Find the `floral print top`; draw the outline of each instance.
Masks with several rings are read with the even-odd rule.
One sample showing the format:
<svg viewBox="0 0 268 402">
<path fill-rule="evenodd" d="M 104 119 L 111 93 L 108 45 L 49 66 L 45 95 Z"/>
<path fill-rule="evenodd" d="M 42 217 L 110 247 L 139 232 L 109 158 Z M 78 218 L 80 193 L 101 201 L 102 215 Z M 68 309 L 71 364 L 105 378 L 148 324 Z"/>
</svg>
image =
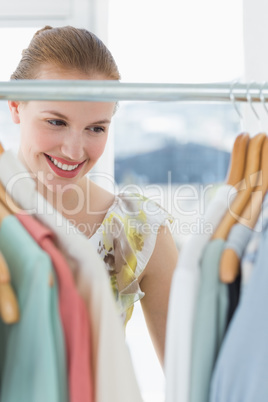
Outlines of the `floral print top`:
<svg viewBox="0 0 268 402">
<path fill-rule="evenodd" d="M 172 216 L 155 202 L 139 194 L 121 193 L 115 197 L 114 202 L 108 211 L 101 225 L 95 233 L 90 239 L 97 248 L 97 250 L 104 262 L 110 278 L 111 285 L 119 311 L 123 318 L 125 326 L 131 316 L 133 311 L 134 303 L 142 298 L 144 294 L 139 287 L 138 278 L 145 268 L 152 254 L 154 249 L 159 227 L 172 222 Z"/>
</svg>

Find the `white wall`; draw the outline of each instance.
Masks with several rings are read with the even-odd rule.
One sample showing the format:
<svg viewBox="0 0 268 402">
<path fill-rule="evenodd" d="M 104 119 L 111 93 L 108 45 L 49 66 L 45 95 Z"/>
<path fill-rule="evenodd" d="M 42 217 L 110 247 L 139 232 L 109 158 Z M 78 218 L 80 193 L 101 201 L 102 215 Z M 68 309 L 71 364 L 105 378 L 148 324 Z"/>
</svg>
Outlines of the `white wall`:
<svg viewBox="0 0 268 402">
<path fill-rule="evenodd" d="M 242 20 L 242 0 L 136 0 L 132 2 L 124 0 L 109 0 L 110 8 L 110 24 L 109 45 L 119 65 L 123 80 L 134 82 L 209 82 L 228 81 L 241 76 L 243 55 Z"/>
<path fill-rule="evenodd" d="M 18 27 L 41 26 L 48 24 L 55 26 L 65 25 L 69 24 L 79 27 L 84 27 L 92 31 L 106 40 L 107 36 L 108 0 L 46 0 L 42 1 L 38 0 L 12 0 L 12 2 L 5 1 L 1 2 L 0 17 L 0 27 Z"/>
<path fill-rule="evenodd" d="M 268 10 L 268 4 L 267 0 L 243 0 L 244 44 L 244 81 L 249 83 L 253 81 L 262 83 L 267 82 L 267 89 L 268 87 L 268 49 L 267 45 L 268 35 L 268 26 L 267 22 Z M 249 104 L 244 105 L 242 109 L 243 119 L 243 128 L 253 136 L 259 131 L 268 130 L 268 115 L 262 104 L 254 103 L 254 107 L 260 117 L 260 124 L 251 109 Z"/>
</svg>

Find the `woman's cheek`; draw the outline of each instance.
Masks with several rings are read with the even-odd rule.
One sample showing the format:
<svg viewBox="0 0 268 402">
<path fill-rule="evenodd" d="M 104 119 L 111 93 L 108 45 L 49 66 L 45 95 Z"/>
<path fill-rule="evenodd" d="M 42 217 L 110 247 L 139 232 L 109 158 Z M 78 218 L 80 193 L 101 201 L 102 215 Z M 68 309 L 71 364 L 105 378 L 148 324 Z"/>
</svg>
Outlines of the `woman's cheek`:
<svg viewBox="0 0 268 402">
<path fill-rule="evenodd" d="M 93 144 L 93 143 L 88 146 L 88 154 L 91 159 L 95 159 L 96 160 L 100 158 L 104 152 L 107 141 L 107 136 L 103 137 L 100 142 L 99 140 L 98 143 Z"/>
<path fill-rule="evenodd" d="M 36 145 L 36 146 L 41 152 L 47 150 L 51 149 L 60 145 L 60 138 L 57 138 L 59 137 L 55 135 L 51 135 L 51 133 L 41 132 L 36 132 L 34 141 Z"/>
</svg>

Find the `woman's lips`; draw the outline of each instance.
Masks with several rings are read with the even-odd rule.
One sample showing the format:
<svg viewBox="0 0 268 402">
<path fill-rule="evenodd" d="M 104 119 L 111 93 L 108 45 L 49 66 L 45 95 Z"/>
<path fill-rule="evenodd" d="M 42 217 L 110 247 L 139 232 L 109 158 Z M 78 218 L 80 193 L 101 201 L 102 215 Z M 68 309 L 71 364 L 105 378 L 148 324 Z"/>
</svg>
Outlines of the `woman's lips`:
<svg viewBox="0 0 268 402">
<path fill-rule="evenodd" d="M 78 165 L 84 162 L 72 162 L 59 157 L 53 156 L 48 154 L 44 154 L 47 156 L 56 160 L 57 161 L 62 163 L 63 164 L 71 165 L 72 166 L 78 164 Z"/>
<path fill-rule="evenodd" d="M 85 161 L 81 163 L 77 162 L 69 162 L 61 158 L 55 158 L 46 154 L 44 154 L 48 163 L 48 164 L 50 167 L 56 174 L 57 175 L 64 178 L 72 178 L 78 175 L 78 174 L 82 168 L 85 162 Z M 51 157 L 61 163 L 64 164 L 71 166 L 78 165 L 75 169 L 71 170 L 64 170 L 54 164 L 50 158 L 52 158 Z"/>
</svg>

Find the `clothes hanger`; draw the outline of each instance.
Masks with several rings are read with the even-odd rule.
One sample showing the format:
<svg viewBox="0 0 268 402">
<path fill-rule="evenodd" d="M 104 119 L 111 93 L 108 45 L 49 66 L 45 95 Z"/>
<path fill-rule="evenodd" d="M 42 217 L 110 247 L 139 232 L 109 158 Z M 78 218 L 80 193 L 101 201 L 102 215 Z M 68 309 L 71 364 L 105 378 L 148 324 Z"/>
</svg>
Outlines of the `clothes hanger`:
<svg viewBox="0 0 268 402">
<path fill-rule="evenodd" d="M 226 240 L 233 224 L 237 222 L 251 195 L 253 188 L 257 186 L 258 173 L 260 165 L 262 146 L 266 137 L 265 133 L 262 132 L 249 139 L 249 141 L 243 178 L 237 186 L 238 193 L 212 236 L 212 239 L 221 239 Z M 256 116 L 260 123 L 259 117 L 252 105 L 252 100 L 248 84 L 247 99 L 255 116 Z M 241 115 L 234 102 L 234 105 L 240 117 L 242 117 Z M 232 90 L 230 96 L 234 100 L 234 98 Z"/>
<path fill-rule="evenodd" d="M 10 282 L 10 276 L 7 264 L 1 252 L 0 253 L 0 315 L 2 319 L 6 324 L 10 324 L 18 322 L 20 316 L 18 303 L 13 289 Z M 10 215 L 10 211 L 2 201 L 2 196 L 5 200 L 2 184 L 1 186 L 0 193 L 0 224 L 7 215 Z M 0 142 L 0 154 L 4 152 L 4 148 Z"/>
<path fill-rule="evenodd" d="M 268 188 L 268 137 L 266 137 L 262 146 L 260 170 L 256 185 L 251 194 L 250 198 L 243 211 L 239 220 L 240 223 L 252 229 L 254 228 L 260 213 L 263 200 L 267 192 Z M 240 258 L 233 249 L 226 248 L 223 252 L 221 257 L 219 274 L 220 280 L 224 283 L 231 283 L 235 280 L 239 273 L 240 267 Z M 263 86 L 260 90 L 260 98 L 267 113 L 268 111 L 265 104 L 265 100 L 262 92 Z"/>
<path fill-rule="evenodd" d="M 226 184 L 236 187 L 239 184 L 243 177 L 245 168 L 247 151 L 249 140 L 249 133 L 240 133 L 236 138 L 233 146 L 229 168 L 227 175 Z"/>
<path fill-rule="evenodd" d="M 10 324 L 18 322 L 20 317 L 19 306 L 13 289 L 11 285 L 9 272 L 8 267 L 3 256 L 0 251 L 0 315 L 2 319 L 6 324 Z M 10 215 L 10 213 L 2 202 L 0 202 L 0 225 L 6 216 Z"/>
<path fill-rule="evenodd" d="M 268 151 L 268 137 L 266 137 L 262 150 L 261 164 L 261 168 L 258 180 L 257 186 L 254 188 L 249 201 L 248 202 L 240 217 L 239 222 L 244 225 L 252 229 L 254 228 L 257 221 L 260 213 L 263 200 L 268 189 L 268 157 L 267 159 Z M 226 248 L 223 252 L 221 257 L 219 274 L 220 276 L 220 280 L 225 283 L 231 283 L 235 280 L 239 273 L 240 267 L 240 260 L 239 258 L 233 249 Z"/>
<path fill-rule="evenodd" d="M 246 205 L 254 187 L 256 186 L 258 177 L 258 172 L 260 165 L 260 158 L 262 146 L 266 136 L 263 132 L 254 137 L 249 140 L 248 150 L 246 158 L 246 163 L 244 175 L 243 180 L 239 182 L 238 188 L 238 192 L 231 206 L 226 213 L 212 236 L 212 239 L 220 238 L 226 240 L 229 233 L 233 224 L 237 222 L 238 219 Z"/>
<path fill-rule="evenodd" d="M 10 214 L 14 214 L 19 213 L 22 211 L 20 207 L 16 205 L 16 204 L 11 197 L 6 191 L 4 187 L 0 181 L 0 200 L 5 207 L 7 211 L 9 211 Z"/>
<path fill-rule="evenodd" d="M 243 132 L 237 136 L 234 143 L 231 156 L 231 160 L 229 165 L 229 169 L 227 175 L 226 184 L 234 186 L 237 186 L 243 178 L 245 168 L 247 151 L 249 140 L 249 134 Z M 235 99 L 234 90 L 234 86 L 238 81 L 236 80 L 231 83 L 230 89 L 230 101 L 231 101 L 240 121 L 241 128 L 242 130 L 243 124 L 242 125 L 243 118 L 241 112 L 237 106 Z"/>
<path fill-rule="evenodd" d="M 14 206 L 13 200 L 11 198 L 5 190 L 1 182 L 0 183 L 0 199 L 3 204 L 5 207 L 8 212 L 9 210 L 9 213 L 12 213 L 12 206 Z M 3 152 L 4 154 L 4 149 L 0 141 L 0 156 Z M 4 210 L 1 211 L 4 213 Z"/>
</svg>

